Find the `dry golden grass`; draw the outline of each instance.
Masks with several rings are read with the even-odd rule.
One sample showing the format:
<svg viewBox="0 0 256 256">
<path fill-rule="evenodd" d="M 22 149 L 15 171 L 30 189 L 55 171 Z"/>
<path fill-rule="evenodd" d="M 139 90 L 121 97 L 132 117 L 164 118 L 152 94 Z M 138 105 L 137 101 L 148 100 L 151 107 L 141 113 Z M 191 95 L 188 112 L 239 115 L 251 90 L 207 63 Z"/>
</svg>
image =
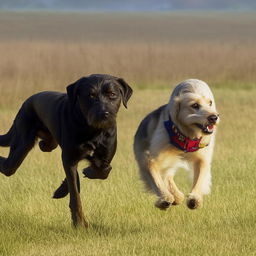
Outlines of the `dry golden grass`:
<svg viewBox="0 0 256 256">
<path fill-rule="evenodd" d="M 2 91 L 6 94 L 4 98 L 9 102 L 15 93 L 21 96 L 21 93 L 27 94 L 40 90 L 64 90 L 65 86 L 82 76 L 94 73 L 108 73 L 123 77 L 133 85 L 138 88 L 145 87 L 158 87 L 172 85 L 181 80 L 191 77 L 195 77 L 200 78 L 213 84 L 222 83 L 224 87 L 226 83 L 238 82 L 249 83 L 256 81 L 256 55 L 255 46 L 251 44 L 238 46 L 234 45 L 207 42 L 186 44 L 184 43 L 136 43 L 132 44 L 120 43 L 105 44 L 97 43 L 83 43 L 47 42 L 35 41 L 31 42 L 21 41 L 13 42 L 0 42 L 0 75 L 1 79 L 0 83 L 0 87 L 6 87 Z"/>
</svg>

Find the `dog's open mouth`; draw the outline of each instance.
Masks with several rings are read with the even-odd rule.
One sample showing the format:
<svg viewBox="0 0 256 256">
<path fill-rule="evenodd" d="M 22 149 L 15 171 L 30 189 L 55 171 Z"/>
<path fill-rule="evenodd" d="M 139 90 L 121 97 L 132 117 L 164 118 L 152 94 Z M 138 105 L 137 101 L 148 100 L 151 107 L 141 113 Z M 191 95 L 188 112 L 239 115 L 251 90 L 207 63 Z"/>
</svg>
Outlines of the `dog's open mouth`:
<svg viewBox="0 0 256 256">
<path fill-rule="evenodd" d="M 195 125 L 202 130 L 203 133 L 208 134 L 212 134 L 214 130 L 214 126 L 213 124 L 209 124 L 205 125 L 199 124 L 196 123 Z"/>
</svg>

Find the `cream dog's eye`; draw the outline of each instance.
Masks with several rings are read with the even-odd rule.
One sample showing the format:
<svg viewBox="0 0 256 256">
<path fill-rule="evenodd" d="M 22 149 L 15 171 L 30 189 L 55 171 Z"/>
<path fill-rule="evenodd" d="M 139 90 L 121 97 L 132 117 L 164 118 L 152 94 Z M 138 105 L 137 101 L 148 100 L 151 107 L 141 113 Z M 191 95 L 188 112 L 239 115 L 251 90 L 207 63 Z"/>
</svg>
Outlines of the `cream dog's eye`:
<svg viewBox="0 0 256 256">
<path fill-rule="evenodd" d="M 209 106 L 212 106 L 212 101 L 210 99 Z"/>
<path fill-rule="evenodd" d="M 197 109 L 197 111 L 200 107 L 201 106 L 197 103 L 195 103 L 190 106 L 194 109 Z"/>
</svg>

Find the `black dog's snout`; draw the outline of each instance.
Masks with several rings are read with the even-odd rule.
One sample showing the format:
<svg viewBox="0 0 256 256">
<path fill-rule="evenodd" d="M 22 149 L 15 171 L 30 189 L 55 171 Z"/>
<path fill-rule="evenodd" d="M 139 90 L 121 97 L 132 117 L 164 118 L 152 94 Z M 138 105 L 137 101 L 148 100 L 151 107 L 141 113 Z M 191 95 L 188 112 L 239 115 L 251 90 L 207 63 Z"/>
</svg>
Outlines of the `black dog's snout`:
<svg viewBox="0 0 256 256">
<path fill-rule="evenodd" d="M 108 111 L 106 111 L 102 113 L 102 117 L 104 118 L 108 118 L 110 114 Z"/>
<path fill-rule="evenodd" d="M 208 116 L 207 120 L 208 118 L 208 120 L 211 124 L 215 124 L 217 122 L 218 118 L 218 116 L 216 115 L 211 115 L 209 116 Z"/>
</svg>

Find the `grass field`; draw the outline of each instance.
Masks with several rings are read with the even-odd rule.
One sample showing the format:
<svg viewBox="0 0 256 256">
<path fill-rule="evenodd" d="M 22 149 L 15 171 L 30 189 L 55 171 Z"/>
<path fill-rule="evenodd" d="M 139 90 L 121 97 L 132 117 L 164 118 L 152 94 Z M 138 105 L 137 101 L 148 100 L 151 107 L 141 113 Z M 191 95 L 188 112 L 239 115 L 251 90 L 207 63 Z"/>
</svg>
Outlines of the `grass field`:
<svg viewBox="0 0 256 256">
<path fill-rule="evenodd" d="M 256 66 L 255 35 L 256 15 L 251 13 L 223 14 L 179 14 L 107 15 L 60 14 L 48 13 L 0 13 L 0 91 L 0 134 L 7 131 L 21 103 L 32 93 L 42 90 L 65 90 L 65 86 L 81 76 L 91 73 L 109 73 L 123 77 L 134 87 L 134 94 L 128 105 L 128 110 L 121 109 L 118 118 L 118 150 L 113 162 L 113 169 L 109 178 L 105 181 L 81 180 L 82 190 L 81 194 L 84 210 L 90 222 L 90 227 L 86 230 L 74 230 L 71 226 L 68 198 L 57 200 L 51 199 L 52 194 L 64 176 L 58 149 L 51 153 L 42 153 L 36 145 L 15 175 L 11 177 L 0 176 L 0 255 L 6 256 L 75 255 L 219 255 L 256 255 L 255 172 L 256 161 L 255 134 L 256 94 Z M 189 210 L 185 204 L 170 209 L 164 212 L 153 207 L 155 197 L 145 192 L 139 177 L 132 150 L 133 136 L 140 121 L 144 115 L 158 106 L 168 101 L 170 92 L 177 82 L 189 77 L 194 77 L 202 79 L 209 83 L 213 90 L 221 117 L 212 169 L 213 181 L 212 194 L 205 197 L 204 208 L 193 211 Z M 181 171 L 177 176 L 177 182 L 182 191 L 188 194 L 190 187 L 190 183 L 185 172 Z M 0 155 L 6 155 L 8 150 L 0 147 Z M 87 164 L 81 162 L 80 169 Z"/>
</svg>

